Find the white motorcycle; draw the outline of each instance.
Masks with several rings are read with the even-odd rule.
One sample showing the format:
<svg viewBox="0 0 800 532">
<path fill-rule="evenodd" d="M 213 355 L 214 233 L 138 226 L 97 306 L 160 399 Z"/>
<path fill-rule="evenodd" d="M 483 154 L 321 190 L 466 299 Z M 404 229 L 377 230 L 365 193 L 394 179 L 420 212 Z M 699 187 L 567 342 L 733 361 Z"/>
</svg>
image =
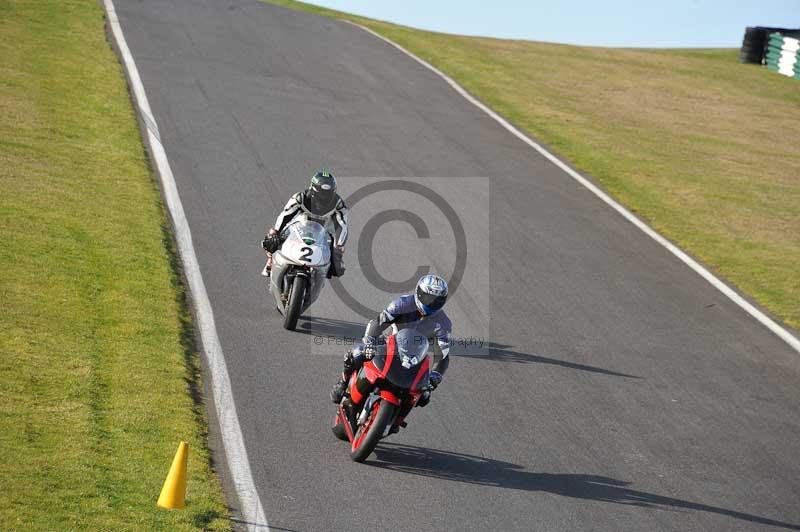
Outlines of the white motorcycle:
<svg viewBox="0 0 800 532">
<path fill-rule="evenodd" d="M 284 230 L 285 239 L 279 250 L 274 253 L 269 285 L 270 291 L 275 299 L 278 310 L 283 314 L 283 325 L 285 329 L 294 330 L 299 317 L 318 297 L 322 289 L 331 260 L 331 236 L 323 225 L 303 214 Z"/>
</svg>

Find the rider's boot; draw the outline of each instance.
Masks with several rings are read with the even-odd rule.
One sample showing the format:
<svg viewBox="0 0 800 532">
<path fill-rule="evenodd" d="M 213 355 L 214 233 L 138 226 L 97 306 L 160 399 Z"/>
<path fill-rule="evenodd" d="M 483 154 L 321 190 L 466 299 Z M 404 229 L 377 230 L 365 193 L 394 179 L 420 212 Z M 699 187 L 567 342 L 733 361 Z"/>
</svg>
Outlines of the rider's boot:
<svg viewBox="0 0 800 532">
<path fill-rule="evenodd" d="M 345 396 L 341 402 L 341 406 L 348 421 L 352 427 L 355 427 L 357 423 L 356 421 L 357 409 L 355 405 L 354 406 L 349 397 Z"/>
<path fill-rule="evenodd" d="M 347 384 L 349 380 L 349 376 L 342 374 L 339 379 L 334 385 L 330 395 L 331 399 L 334 404 L 339 404 L 341 401 L 347 388 Z"/>
<path fill-rule="evenodd" d="M 264 268 L 262 271 L 262 275 L 265 276 L 269 277 L 271 274 L 271 270 L 273 261 L 272 254 L 268 252 L 267 256 L 267 260 Z"/>
<path fill-rule="evenodd" d="M 390 429 L 387 435 L 389 435 L 394 434 L 399 432 L 400 428 L 404 428 L 407 427 L 407 423 L 404 421 L 400 421 L 396 423 L 390 428 Z"/>
<path fill-rule="evenodd" d="M 401 408 L 398 414 L 397 419 L 391 428 L 388 434 L 393 434 L 399 432 L 399 429 L 407 427 L 407 423 L 405 419 L 411 411 L 412 406 L 406 402 Z"/>
<path fill-rule="evenodd" d="M 352 352 L 348 350 L 344 356 L 343 367 L 343 372 L 340 376 L 338 381 L 335 383 L 331 393 L 331 399 L 333 403 L 338 404 L 340 403 L 346 391 L 349 380 L 354 368 L 354 364 Z"/>
</svg>

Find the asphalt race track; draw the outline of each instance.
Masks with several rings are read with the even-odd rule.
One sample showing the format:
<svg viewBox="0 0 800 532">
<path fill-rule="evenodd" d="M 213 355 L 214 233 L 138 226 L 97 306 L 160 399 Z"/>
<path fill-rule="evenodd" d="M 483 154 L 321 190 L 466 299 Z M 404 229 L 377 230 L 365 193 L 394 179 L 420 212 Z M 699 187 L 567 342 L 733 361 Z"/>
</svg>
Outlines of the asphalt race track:
<svg viewBox="0 0 800 532">
<path fill-rule="evenodd" d="M 800 530 L 800 356 L 668 252 L 460 96 L 441 79 L 389 45 L 352 25 L 249 0 L 116 0 L 118 15 L 144 84 L 177 181 L 226 358 L 252 473 L 272 531 L 382 530 Z M 258 242 L 291 193 L 305 186 L 309 174 L 325 166 L 342 178 L 345 197 L 370 183 L 389 183 L 353 208 L 344 287 L 358 302 L 373 310 L 392 295 L 375 288 L 375 271 L 398 291 L 422 264 L 448 275 L 455 270 L 459 244 L 439 205 L 385 178 L 422 184 L 446 199 L 460 221 L 467 248 L 465 275 L 448 307 L 457 336 L 484 342 L 455 347 L 450 369 L 429 407 L 413 412 L 407 429 L 385 441 L 366 464 L 354 464 L 328 428 L 334 410 L 327 397 L 345 349 L 330 338 L 360 336 L 365 319 L 329 286 L 295 332 L 286 332 L 259 275 L 264 260 Z M 235 513 L 237 502 L 224 461 L 217 464 Z M 223 456 L 213 418 L 211 445 Z M 360 237 L 377 226 L 374 243 Z"/>
</svg>

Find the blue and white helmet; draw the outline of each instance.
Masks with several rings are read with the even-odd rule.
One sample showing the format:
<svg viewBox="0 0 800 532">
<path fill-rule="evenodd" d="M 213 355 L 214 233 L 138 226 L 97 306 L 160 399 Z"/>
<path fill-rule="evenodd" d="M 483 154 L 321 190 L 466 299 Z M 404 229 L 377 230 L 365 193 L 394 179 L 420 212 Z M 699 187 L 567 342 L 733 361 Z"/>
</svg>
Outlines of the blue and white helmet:
<svg viewBox="0 0 800 532">
<path fill-rule="evenodd" d="M 415 293 L 415 300 L 418 310 L 424 315 L 428 315 L 437 311 L 443 307 L 447 299 L 448 291 L 448 286 L 445 280 L 436 275 L 430 274 L 424 276 L 418 281 Z"/>
</svg>

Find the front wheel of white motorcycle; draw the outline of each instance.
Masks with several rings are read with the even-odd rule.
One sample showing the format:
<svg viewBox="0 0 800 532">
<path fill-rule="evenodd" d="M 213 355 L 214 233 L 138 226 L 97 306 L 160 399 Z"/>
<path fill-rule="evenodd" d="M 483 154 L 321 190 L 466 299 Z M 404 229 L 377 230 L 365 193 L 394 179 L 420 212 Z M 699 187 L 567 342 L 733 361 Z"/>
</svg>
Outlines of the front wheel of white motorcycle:
<svg viewBox="0 0 800 532">
<path fill-rule="evenodd" d="M 308 279 L 302 275 L 298 275 L 293 280 L 287 305 L 285 309 L 283 324 L 284 328 L 288 330 L 295 330 L 297 322 L 301 312 L 306 290 Z"/>
</svg>

